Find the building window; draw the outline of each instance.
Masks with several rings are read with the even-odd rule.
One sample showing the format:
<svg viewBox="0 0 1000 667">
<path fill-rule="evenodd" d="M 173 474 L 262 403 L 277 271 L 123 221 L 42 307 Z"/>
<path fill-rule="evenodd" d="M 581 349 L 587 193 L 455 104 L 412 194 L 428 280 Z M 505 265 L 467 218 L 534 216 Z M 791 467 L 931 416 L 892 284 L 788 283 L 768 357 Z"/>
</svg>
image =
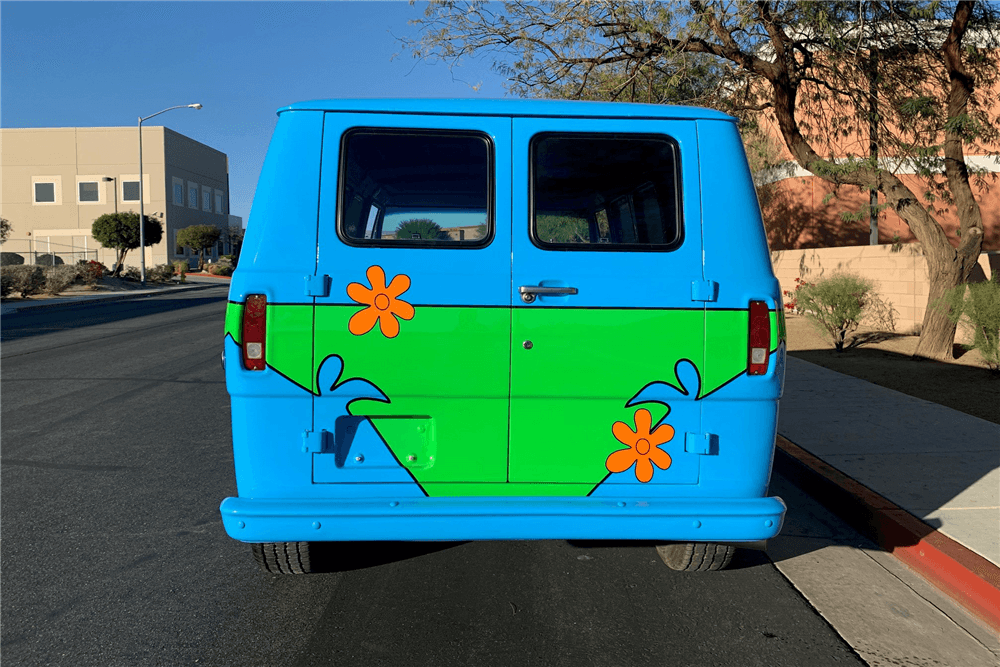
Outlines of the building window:
<svg viewBox="0 0 1000 667">
<path fill-rule="evenodd" d="M 173 180 L 173 204 L 179 206 L 184 206 L 184 184 L 182 179 L 174 177 Z"/>
<path fill-rule="evenodd" d="M 79 202 L 83 203 L 100 202 L 100 193 L 97 181 L 96 182 L 83 181 L 79 183 Z"/>
<path fill-rule="evenodd" d="M 55 183 L 49 182 L 34 183 L 34 203 L 55 203 Z"/>
<path fill-rule="evenodd" d="M 203 186 L 201 196 L 202 194 L 202 210 L 206 212 L 211 212 L 212 199 L 211 194 L 213 189 Z"/>
<path fill-rule="evenodd" d="M 223 194 L 220 190 L 215 190 L 214 194 L 215 202 L 215 212 L 218 214 L 223 214 Z"/>
<path fill-rule="evenodd" d="M 140 185 L 139 181 L 123 181 L 122 186 L 122 201 L 128 202 L 131 201 L 139 201 L 140 197 Z"/>
<path fill-rule="evenodd" d="M 196 184 L 188 182 L 188 204 L 189 208 L 196 209 L 198 208 L 198 202 L 199 186 Z"/>
</svg>

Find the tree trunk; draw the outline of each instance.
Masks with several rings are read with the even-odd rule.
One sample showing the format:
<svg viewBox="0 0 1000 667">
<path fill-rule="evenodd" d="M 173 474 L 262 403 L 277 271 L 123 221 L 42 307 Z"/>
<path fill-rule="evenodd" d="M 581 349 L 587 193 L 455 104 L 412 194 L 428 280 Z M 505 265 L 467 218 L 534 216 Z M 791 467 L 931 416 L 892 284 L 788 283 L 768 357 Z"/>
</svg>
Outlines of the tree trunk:
<svg viewBox="0 0 1000 667">
<path fill-rule="evenodd" d="M 950 310 L 941 300 L 949 290 L 953 289 L 964 282 L 958 263 L 953 258 L 949 259 L 944 253 L 926 253 L 929 283 L 928 298 L 918 344 L 913 356 L 941 360 L 953 360 L 953 344 L 957 325 L 949 318 Z"/>
<path fill-rule="evenodd" d="M 127 248 L 119 249 L 115 268 L 110 277 L 119 277 L 123 270 L 124 263 L 124 259 L 127 254 L 128 250 Z"/>
<path fill-rule="evenodd" d="M 984 228 L 979 205 L 972 193 L 964 153 L 964 138 L 959 132 L 948 129 L 945 133 L 944 152 L 946 177 L 955 202 L 956 210 L 960 223 L 960 242 L 957 250 L 945 241 L 929 248 L 925 245 L 930 283 L 928 306 L 915 356 L 943 359 L 953 359 L 953 343 L 956 326 L 948 316 L 948 310 L 934 303 L 949 290 L 966 283 L 981 253 Z M 967 73 L 962 57 L 961 44 L 971 18 L 974 3 L 963 0 L 957 4 L 949 33 L 942 50 L 950 81 L 948 96 L 948 116 L 950 120 L 965 117 L 968 112 L 968 102 L 974 89 L 974 83 Z"/>
</svg>

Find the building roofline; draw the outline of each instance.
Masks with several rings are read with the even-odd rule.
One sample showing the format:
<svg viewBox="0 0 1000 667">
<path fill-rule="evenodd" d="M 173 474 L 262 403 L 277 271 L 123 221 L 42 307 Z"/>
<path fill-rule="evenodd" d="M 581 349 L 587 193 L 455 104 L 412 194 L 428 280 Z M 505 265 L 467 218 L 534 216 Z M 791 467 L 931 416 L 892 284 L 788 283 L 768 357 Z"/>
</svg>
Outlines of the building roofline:
<svg viewBox="0 0 1000 667">
<path fill-rule="evenodd" d="M 137 126 L 113 126 L 93 127 L 89 126 L 67 127 L 39 127 L 17 128 L 0 128 L 0 132 L 39 132 L 78 131 L 82 130 L 87 131 L 123 131 L 121 130 L 136 132 Z M 182 138 L 226 157 L 228 162 L 228 155 L 224 152 L 211 146 L 170 128 L 164 125 L 154 125 L 143 125 L 144 130 L 159 129 Z"/>
</svg>

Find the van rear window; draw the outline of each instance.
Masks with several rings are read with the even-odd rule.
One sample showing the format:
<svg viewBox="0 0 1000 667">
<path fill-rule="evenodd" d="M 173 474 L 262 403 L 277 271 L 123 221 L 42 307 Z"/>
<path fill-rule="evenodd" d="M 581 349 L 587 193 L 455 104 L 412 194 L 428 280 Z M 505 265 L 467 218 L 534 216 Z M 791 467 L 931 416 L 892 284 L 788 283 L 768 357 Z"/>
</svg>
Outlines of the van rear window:
<svg viewBox="0 0 1000 667">
<path fill-rule="evenodd" d="M 534 137 L 531 146 L 531 196 L 532 208 L 531 233 L 533 242 L 539 247 L 557 250 L 669 250 L 680 245 L 682 238 L 678 149 L 676 142 L 663 135 L 543 133 Z"/>
<path fill-rule="evenodd" d="M 474 247 L 487 245 L 493 233 L 492 194 L 492 143 L 487 135 L 478 132 L 355 128 L 344 134 L 341 156 L 338 233 L 345 242 L 360 245 L 450 247 Z"/>
</svg>

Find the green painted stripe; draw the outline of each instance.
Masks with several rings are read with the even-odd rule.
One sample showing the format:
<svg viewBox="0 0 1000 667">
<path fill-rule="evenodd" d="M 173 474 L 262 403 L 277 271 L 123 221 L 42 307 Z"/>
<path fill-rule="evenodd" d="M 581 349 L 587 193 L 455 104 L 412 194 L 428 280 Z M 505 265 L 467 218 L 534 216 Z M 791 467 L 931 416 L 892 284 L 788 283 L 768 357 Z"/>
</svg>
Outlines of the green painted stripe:
<svg viewBox="0 0 1000 667">
<path fill-rule="evenodd" d="M 460 307 L 418 307 L 412 320 L 399 320 L 399 335 L 387 339 L 378 325 L 363 335 L 350 334 L 349 321 L 364 308 L 358 305 L 313 307 L 309 304 L 268 305 L 267 354 L 269 365 L 304 388 L 315 393 L 317 368 L 328 355 L 337 354 L 345 361 L 341 381 L 359 377 L 375 385 L 390 398 L 389 404 L 365 399 L 350 403 L 351 414 L 370 417 L 396 457 L 431 495 L 585 495 L 607 475 L 606 456 L 621 447 L 610 431 L 615 420 L 631 424 L 635 409 L 624 404 L 651 381 L 680 386 L 674 366 L 684 358 L 695 364 L 702 381 L 700 395 L 708 394 L 746 370 L 748 315 L 747 310 L 527 309 Z M 229 304 L 225 329 L 238 341 L 242 305 Z M 772 313 L 772 348 L 783 336 L 780 314 Z M 529 485 L 504 481 L 527 482 L 522 473 L 530 468 L 535 476 Z M 535 343 L 529 351 L 521 344 L 527 339 Z M 508 437 L 508 421 L 518 436 Z M 675 424 L 678 434 L 689 425 Z"/>
<path fill-rule="evenodd" d="M 430 497 L 494 496 L 503 497 L 515 497 L 519 496 L 532 497 L 542 496 L 585 497 L 593 490 L 595 484 L 496 483 L 430 483 L 422 485 Z"/>
<path fill-rule="evenodd" d="M 316 372 L 319 366 L 313 362 L 313 352 L 311 343 L 313 338 L 313 307 L 310 303 L 302 305 L 268 305 L 267 313 L 265 347 L 268 364 L 300 386 L 314 394 L 316 390 Z"/>
<path fill-rule="evenodd" d="M 227 305 L 225 317 L 225 333 L 231 336 L 237 344 L 241 344 L 241 329 L 242 317 L 244 305 L 230 302 Z"/>
</svg>

